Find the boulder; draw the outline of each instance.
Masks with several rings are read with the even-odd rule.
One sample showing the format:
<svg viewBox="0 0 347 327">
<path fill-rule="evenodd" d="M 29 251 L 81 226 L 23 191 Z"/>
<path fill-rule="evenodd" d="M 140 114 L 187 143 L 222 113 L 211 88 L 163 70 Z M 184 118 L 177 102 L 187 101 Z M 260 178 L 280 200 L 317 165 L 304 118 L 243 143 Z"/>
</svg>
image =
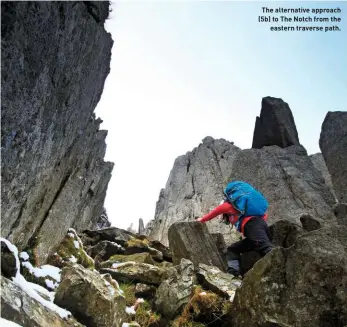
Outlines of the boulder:
<svg viewBox="0 0 347 327">
<path fill-rule="evenodd" d="M 174 266 L 175 265 L 179 264 L 182 258 L 190 260 L 197 266 L 199 263 L 203 263 L 215 266 L 224 271 L 226 268 L 226 259 L 224 255 L 220 253 L 215 242 L 215 238 L 210 234 L 205 224 L 198 222 L 177 222 L 170 226 L 168 234 L 170 246 L 172 253 Z"/>
<path fill-rule="evenodd" d="M 141 283 L 137 283 L 135 287 L 135 296 L 138 297 L 143 298 L 141 297 L 148 298 L 152 298 L 154 295 L 156 291 L 156 287 L 152 285 L 149 285 Z"/>
<path fill-rule="evenodd" d="M 123 247 L 127 241 L 131 239 L 134 235 L 131 233 L 125 230 L 114 227 L 108 227 L 110 228 L 105 228 L 97 230 L 85 230 L 83 231 L 81 237 L 83 241 L 83 237 L 87 236 L 86 238 L 86 242 L 83 243 L 86 245 L 95 245 L 100 241 L 106 241 L 115 242 Z"/>
<path fill-rule="evenodd" d="M 57 313 L 45 307 L 38 301 L 26 293 L 26 292 L 11 281 L 1 276 L 1 317 L 16 323 L 21 326 L 30 327 L 82 327 L 84 326 L 71 317 L 67 319 L 62 317 Z"/>
<path fill-rule="evenodd" d="M 63 267 L 71 263 L 77 263 L 81 264 L 84 268 L 94 269 L 94 260 L 88 255 L 84 249 L 83 244 L 81 240 L 77 234 L 74 229 L 69 229 L 69 230 L 65 237 L 59 245 L 56 253 L 49 257 L 48 262 L 54 266 Z"/>
<path fill-rule="evenodd" d="M 49 255 L 54 253 L 69 227 L 79 230 L 95 227 L 101 214 L 108 184 L 114 163 L 104 161 L 107 131 L 100 130 L 101 120 L 95 119 L 94 111 L 102 94 L 105 80 L 110 70 L 111 51 L 113 42 L 110 34 L 106 32 L 103 25 L 109 9 L 109 2 L 103 1 L 96 6 L 101 9 L 91 14 L 89 10 L 89 4 L 85 2 L 25 1 L 20 2 L 10 1 L 1 3 L 2 30 L 1 91 L 1 154 L 1 235 L 16 244 L 20 251 L 26 248 L 36 248 L 38 264 L 43 264 Z"/>
<path fill-rule="evenodd" d="M 256 263 L 252 270 L 245 277 L 241 286 L 236 293 L 228 326 L 243 327 L 287 326 L 304 327 L 331 326 L 345 326 L 347 322 L 347 299 L 346 295 L 347 283 L 347 228 L 334 226 L 330 226 L 304 234 L 298 238 L 294 245 L 287 249 L 276 248 Z"/>
<path fill-rule="evenodd" d="M 157 240 L 150 240 L 150 246 L 155 249 L 161 252 L 163 256 L 163 259 L 167 261 L 172 262 L 172 254 L 169 248 L 167 247 L 163 244 Z"/>
<path fill-rule="evenodd" d="M 156 266 L 144 263 L 128 262 L 124 262 L 113 266 L 112 268 L 101 268 L 100 271 L 102 273 L 109 273 L 112 277 L 118 281 L 127 283 L 132 282 L 136 282 L 148 284 L 153 285 L 160 285 L 162 281 L 167 278 L 167 270 L 160 268 Z"/>
<path fill-rule="evenodd" d="M 322 125 L 319 143 L 321 151 L 331 176 L 338 201 L 342 203 L 347 203 L 347 164 L 346 166 L 347 158 L 347 111 L 337 111 L 335 112 L 328 112 Z"/>
<path fill-rule="evenodd" d="M 272 237 L 272 243 L 276 246 L 280 246 L 286 248 L 287 248 L 293 245 L 298 237 L 304 233 L 302 227 L 298 225 L 287 220 L 280 220 L 269 226 Z"/>
<path fill-rule="evenodd" d="M 119 254 L 124 254 L 124 249 L 122 246 L 115 242 L 105 241 L 100 241 L 94 246 L 88 248 L 87 251 L 89 255 L 93 258 L 97 257 L 99 261 L 104 261 L 108 260 L 111 256 Z"/>
<path fill-rule="evenodd" d="M 8 247 L 8 246 L 5 241 L 1 240 L 1 275 L 6 276 L 4 277 L 10 278 L 15 277 L 18 269 L 17 270 L 16 262 L 16 258 L 14 254 Z"/>
<path fill-rule="evenodd" d="M 129 255 L 139 253 L 143 253 L 145 252 L 150 253 L 153 258 L 154 259 L 158 261 L 163 261 L 163 253 L 154 248 L 149 245 L 151 245 L 148 239 L 146 238 L 142 239 L 133 237 L 131 239 L 127 241 L 125 245 L 125 249 L 124 253 L 125 255 Z"/>
<path fill-rule="evenodd" d="M 154 265 L 154 261 L 149 253 L 136 253 L 138 254 L 128 255 L 116 255 L 112 256 L 109 260 L 106 261 L 101 263 L 101 267 L 104 268 L 112 268 L 113 265 L 117 266 L 119 263 L 130 262 L 128 261 L 139 263 L 144 263 Z"/>
<path fill-rule="evenodd" d="M 116 327 L 121 327 L 126 315 L 125 312 L 126 304 L 125 299 L 122 295 L 117 283 L 108 276 L 101 276 L 98 272 L 85 269 L 80 265 L 76 264 L 64 268 L 62 272 L 62 279 L 56 293 L 54 302 L 72 312 L 77 319 L 88 326 L 103 327 L 115 326 Z"/>
<path fill-rule="evenodd" d="M 171 319 L 180 313 L 184 305 L 188 303 L 193 287 L 196 282 L 196 278 L 194 272 L 194 267 L 193 263 L 186 259 L 182 259 L 177 272 L 174 276 L 162 282 L 158 288 L 156 293 L 155 300 L 155 304 L 156 310 L 162 314 L 166 319 Z"/>
<path fill-rule="evenodd" d="M 206 289 L 208 289 L 217 294 L 221 296 L 232 300 L 234 298 L 236 289 L 241 285 L 241 280 L 237 278 L 230 274 L 225 273 L 221 271 L 216 267 L 210 266 L 203 264 L 199 264 L 197 272 L 197 277 L 200 284 Z"/>
<path fill-rule="evenodd" d="M 277 145 L 282 148 L 285 148 L 292 145 L 300 145 L 297 131 L 293 116 L 288 104 L 281 99 L 270 97 L 266 97 L 262 99 L 262 106 L 260 116 L 256 118 L 255 130 L 254 131 L 252 148 L 260 149 L 265 146 Z"/>
</svg>

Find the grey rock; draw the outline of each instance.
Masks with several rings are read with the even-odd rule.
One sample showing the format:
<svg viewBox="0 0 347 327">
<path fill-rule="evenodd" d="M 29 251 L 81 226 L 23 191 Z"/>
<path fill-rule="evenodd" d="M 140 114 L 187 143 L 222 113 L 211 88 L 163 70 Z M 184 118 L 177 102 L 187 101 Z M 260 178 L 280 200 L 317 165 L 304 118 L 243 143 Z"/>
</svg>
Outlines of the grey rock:
<svg viewBox="0 0 347 327">
<path fill-rule="evenodd" d="M 256 118 L 255 130 L 254 131 L 252 148 L 260 149 L 265 146 L 276 145 L 283 148 L 293 145 L 300 145 L 297 131 L 293 116 L 288 104 L 281 99 L 270 97 L 266 97 L 262 99 L 262 106 L 260 116 Z"/>
<path fill-rule="evenodd" d="M 149 253 L 152 257 L 155 260 L 160 262 L 163 261 L 163 253 L 151 247 L 146 244 L 142 243 L 143 244 L 139 243 L 135 245 L 128 245 L 125 249 L 124 255 L 129 255 L 141 253 Z"/>
<path fill-rule="evenodd" d="M 194 267 L 193 263 L 186 259 L 182 259 L 180 264 L 178 268 L 177 274 L 161 283 L 157 290 L 155 298 L 155 304 L 156 310 L 160 312 L 165 318 L 170 319 L 174 317 L 179 314 L 182 309 L 184 305 L 188 303 L 193 287 L 196 282 L 196 278 L 194 272 Z"/>
<path fill-rule="evenodd" d="M 268 223 L 271 224 L 279 220 L 287 220 L 301 227 L 300 217 L 304 215 L 309 215 L 318 221 L 323 225 L 336 220 L 331 208 L 335 203 L 334 197 L 319 171 L 314 166 L 305 149 L 300 146 L 291 146 L 283 149 L 277 146 L 273 146 L 260 149 L 254 149 L 244 150 L 238 154 L 233 163 L 230 176 L 231 179 L 241 179 L 251 184 L 264 194 L 269 202 L 268 219 Z"/>
<path fill-rule="evenodd" d="M 138 297 L 142 298 L 142 297 L 146 298 L 150 298 L 153 297 L 156 291 L 156 287 L 152 285 L 149 285 L 141 283 L 137 283 L 135 287 L 135 296 Z"/>
<path fill-rule="evenodd" d="M 63 319 L 55 312 L 46 308 L 40 303 L 26 293 L 24 291 L 11 281 L 1 276 L 0 275 L 1 283 L 1 317 L 5 319 L 26 327 L 82 327 L 84 326 L 71 317 L 67 319 Z"/>
<path fill-rule="evenodd" d="M 106 241 L 99 241 L 96 246 L 90 247 L 87 251 L 87 252 L 93 259 L 97 256 L 99 261 L 105 261 L 109 259 L 112 256 L 116 254 L 124 254 L 125 250 L 123 247 L 118 244 L 114 242 Z"/>
<path fill-rule="evenodd" d="M 58 305 L 68 309 L 80 321 L 88 326 L 103 327 L 107 327 L 111 326 L 120 327 L 126 316 L 125 312 L 126 304 L 126 300 L 121 294 L 118 284 L 109 275 L 101 276 L 98 272 L 85 269 L 79 265 L 72 265 L 74 266 L 65 267 L 62 272 L 61 282 L 56 292 L 54 302 Z"/>
<path fill-rule="evenodd" d="M 191 261 L 197 266 L 200 263 L 215 266 L 222 270 L 226 270 L 226 259 L 223 253 L 220 253 L 215 242 L 215 238 L 210 234 L 205 224 L 198 222 L 178 222 L 171 225 L 168 232 L 169 238 L 170 248 L 172 251 L 173 261 L 174 265 L 180 264 L 182 257 Z"/>
<path fill-rule="evenodd" d="M 232 180 L 243 180 L 252 184 L 264 194 L 269 202 L 269 225 L 279 220 L 287 220 L 301 227 L 300 216 L 309 215 L 322 224 L 337 220 L 331 208 L 336 202 L 331 188 L 326 183 L 320 171 L 315 166 L 303 147 L 295 145 L 284 148 L 276 146 L 263 147 L 262 149 L 253 149 L 241 150 L 225 140 L 214 140 L 208 137 L 204 143 L 187 155 L 177 158 L 171 172 L 165 189 L 160 193 L 153 228 L 150 236 L 167 245 L 167 231 L 174 222 L 195 220 L 194 218 L 203 216 L 220 203 L 223 198 L 223 190 L 228 182 Z M 211 233 L 221 232 L 227 245 L 240 239 L 240 234 L 220 223 L 218 218 L 206 223 Z M 229 150 L 222 155 L 221 147 Z M 221 162 L 226 163 L 221 170 Z"/>
<path fill-rule="evenodd" d="M 110 228 L 106 228 L 98 230 L 84 230 L 81 234 L 80 236 L 83 241 L 84 245 L 95 245 L 100 241 L 106 241 L 115 242 L 123 246 L 135 235 L 125 230 L 114 227 L 108 227 Z"/>
<path fill-rule="evenodd" d="M 154 219 L 151 220 L 146 224 L 145 229 L 144 235 L 149 236 L 151 233 L 154 227 Z"/>
<path fill-rule="evenodd" d="M 150 243 L 150 247 L 155 249 L 162 253 L 163 259 L 167 261 L 172 262 L 172 254 L 169 248 L 164 245 L 160 242 L 156 240 L 151 240 Z"/>
<path fill-rule="evenodd" d="M 150 237 L 158 240 L 168 246 L 168 240 L 167 235 L 169 227 L 175 222 L 180 221 L 193 221 L 196 217 L 201 217 L 220 203 L 223 198 L 223 190 L 228 182 L 233 161 L 240 149 L 224 139 L 215 140 L 211 137 L 206 137 L 200 145 L 192 151 L 176 159 L 167 182 L 165 189 L 162 189 L 156 206 L 155 219 L 152 223 Z M 213 233 L 222 233 L 228 243 L 237 239 L 237 236 L 230 232 L 230 228 L 216 220 L 207 223 L 208 229 Z"/>
<path fill-rule="evenodd" d="M 328 112 L 322 125 L 319 143 L 323 156 L 331 176 L 338 201 L 342 203 L 347 203 L 347 150 L 347 111 L 337 111 L 335 112 Z"/>
<path fill-rule="evenodd" d="M 273 245 L 282 247 L 287 248 L 293 245 L 299 236 L 303 234 L 304 232 L 303 228 L 300 226 L 287 220 L 280 220 L 269 226 L 270 227 L 270 231 L 272 235 L 272 241 Z"/>
<path fill-rule="evenodd" d="M 338 224 L 341 225 L 346 226 L 347 228 L 347 203 L 338 203 L 334 208 L 334 212 L 337 218 Z"/>
<path fill-rule="evenodd" d="M 319 170 L 323 177 L 327 186 L 328 186 L 335 199 L 336 202 L 337 200 L 337 199 L 336 195 L 332 181 L 331 176 L 325 162 L 323 155 L 321 153 L 317 153 L 313 155 L 310 155 L 310 157 L 316 169 Z"/>
<path fill-rule="evenodd" d="M 256 263 L 254 267 L 244 278 L 241 288 L 237 291 L 233 305 L 230 320 L 235 327 L 295 326 L 296 327 L 343 326 L 347 324 L 347 299 L 346 295 L 347 279 L 347 228 L 331 226 L 328 228 L 324 228 L 307 233 L 299 237 L 293 246 L 287 249 L 277 248 Z"/>
<path fill-rule="evenodd" d="M 144 263 L 139 263 L 128 261 L 130 262 L 125 262 L 118 265 L 114 268 L 104 268 L 100 269 L 100 273 L 108 273 L 115 279 L 120 282 L 126 282 L 124 283 L 134 282 L 143 283 L 151 285 L 160 285 L 162 281 L 167 278 L 167 270 L 156 266 Z"/>
<path fill-rule="evenodd" d="M 225 273 L 221 271 L 216 267 L 208 266 L 204 264 L 199 264 L 197 272 L 197 277 L 200 284 L 204 287 L 221 296 L 232 300 L 234 298 L 236 290 L 241 283 L 241 280 L 237 279 L 233 275 Z"/>
<path fill-rule="evenodd" d="M 1 241 L 1 275 L 2 275 L 8 278 L 15 277 L 17 272 L 16 261 L 16 259 L 12 251 L 9 250 L 5 242 Z"/>
<path fill-rule="evenodd" d="M 142 218 L 139 219 L 138 234 L 141 235 L 146 235 L 145 232 L 144 222 Z"/>
<path fill-rule="evenodd" d="M 63 238 L 68 227 L 72 227 L 78 230 L 95 227 L 101 214 L 107 187 L 113 167 L 112 163 L 104 162 L 106 131 L 99 130 L 100 120 L 96 120 L 93 112 L 101 96 L 105 80 L 108 74 L 113 41 L 103 26 L 109 7 L 109 2 L 94 2 L 98 12 L 92 15 L 87 2 L 32 2 L 2 2 L 2 58 L 1 62 L 2 94 L 1 104 L 2 132 L 1 140 L 2 152 L 1 166 L 2 170 L 1 201 L 2 206 L 1 235 L 7 238 L 17 245 L 20 250 L 26 247 L 36 247 L 40 264 L 44 262 Z"/>
<path fill-rule="evenodd" d="M 110 227 L 111 225 L 110 221 L 108 220 L 108 216 L 105 208 L 103 208 L 102 214 L 100 216 L 97 222 L 96 229 L 100 229 Z"/>
</svg>

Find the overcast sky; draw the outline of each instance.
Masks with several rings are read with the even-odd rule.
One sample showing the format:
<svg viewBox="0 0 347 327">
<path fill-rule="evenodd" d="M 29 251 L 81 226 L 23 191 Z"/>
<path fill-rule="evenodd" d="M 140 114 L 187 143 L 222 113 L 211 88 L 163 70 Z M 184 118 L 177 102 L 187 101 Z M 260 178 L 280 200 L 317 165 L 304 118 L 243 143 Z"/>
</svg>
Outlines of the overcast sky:
<svg viewBox="0 0 347 327">
<path fill-rule="evenodd" d="M 255 119 L 261 108 L 261 98 L 267 96 L 279 97 L 288 103 L 293 113 L 301 142 L 310 154 L 320 152 L 318 143 L 321 126 L 327 111 L 346 110 L 347 78 L 346 13 L 347 3 L 321 2 L 296 3 L 262 2 L 137 2 L 123 1 L 112 5 L 112 12 L 105 25 L 114 40 L 111 63 L 111 71 L 106 81 L 104 91 L 96 112 L 104 121 L 101 127 L 108 130 L 106 159 L 115 163 L 105 203 L 109 218 L 114 226 L 127 228 L 132 221 L 136 225 L 141 216 L 146 222 L 153 218 L 160 189 L 164 188 L 176 157 L 190 151 L 199 144 L 204 137 L 224 138 L 243 148 L 251 148 Z M 331 8 L 338 6 L 342 9 L 342 32 L 270 32 L 268 24 L 256 22 L 264 5 L 271 7 Z"/>
</svg>

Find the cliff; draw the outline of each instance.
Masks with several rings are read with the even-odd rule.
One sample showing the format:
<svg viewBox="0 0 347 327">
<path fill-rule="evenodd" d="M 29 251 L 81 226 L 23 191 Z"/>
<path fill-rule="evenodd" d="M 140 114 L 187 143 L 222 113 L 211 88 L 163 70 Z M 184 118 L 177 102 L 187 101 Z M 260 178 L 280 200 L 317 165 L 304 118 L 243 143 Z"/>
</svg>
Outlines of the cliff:
<svg viewBox="0 0 347 327">
<path fill-rule="evenodd" d="M 36 246 L 39 261 L 44 262 L 50 252 L 54 251 L 68 228 L 72 226 L 78 230 L 95 226 L 102 212 L 104 199 L 114 163 L 104 162 L 106 131 L 99 130 L 101 119 L 95 119 L 93 112 L 101 96 L 106 78 L 110 70 L 110 60 L 113 41 L 103 26 L 109 11 L 109 2 L 2 2 L 2 23 L 1 27 L 2 39 L 2 86 L 2 125 L 1 144 L 2 150 L 1 235 L 11 240 L 21 249 Z"/>
</svg>

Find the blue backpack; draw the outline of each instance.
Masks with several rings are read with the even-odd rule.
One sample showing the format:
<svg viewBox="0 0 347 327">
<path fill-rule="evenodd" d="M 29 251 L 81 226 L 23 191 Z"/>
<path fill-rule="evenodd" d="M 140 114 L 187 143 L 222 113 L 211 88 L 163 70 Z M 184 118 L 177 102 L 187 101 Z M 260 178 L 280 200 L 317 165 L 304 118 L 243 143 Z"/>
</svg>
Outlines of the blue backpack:
<svg viewBox="0 0 347 327">
<path fill-rule="evenodd" d="M 249 184 L 245 182 L 241 181 L 234 181 L 229 183 L 226 187 L 224 191 L 225 196 L 227 201 L 232 204 L 234 208 L 240 212 L 240 215 L 236 224 L 235 223 L 236 228 L 240 231 L 241 227 L 241 222 L 244 217 L 253 216 L 264 216 L 268 208 L 268 202 L 262 194 Z"/>
</svg>

